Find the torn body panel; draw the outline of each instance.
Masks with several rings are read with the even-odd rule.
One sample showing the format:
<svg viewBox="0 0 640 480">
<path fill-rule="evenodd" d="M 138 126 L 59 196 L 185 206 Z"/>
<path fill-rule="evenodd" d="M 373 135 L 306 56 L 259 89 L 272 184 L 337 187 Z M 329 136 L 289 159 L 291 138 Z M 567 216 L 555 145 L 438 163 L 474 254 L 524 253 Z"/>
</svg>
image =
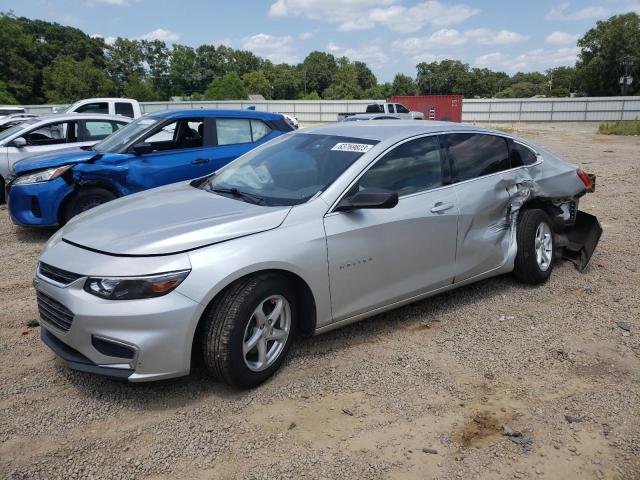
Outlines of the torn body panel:
<svg viewBox="0 0 640 480">
<path fill-rule="evenodd" d="M 579 200 L 586 192 L 593 191 L 595 184 L 595 176 L 589 175 L 592 185 L 586 186 L 577 172 L 576 166 L 560 159 L 547 150 L 536 148 L 540 154 L 538 163 L 529 167 L 519 168 L 508 172 L 506 186 L 511 191 L 508 215 L 510 245 L 508 263 L 512 269 L 517 251 L 516 231 L 519 213 L 524 208 L 540 208 L 550 216 L 553 225 L 555 246 L 562 248 L 561 256 L 571 261 L 580 272 L 586 268 L 602 234 L 602 229 L 596 217 L 578 210 Z"/>
</svg>

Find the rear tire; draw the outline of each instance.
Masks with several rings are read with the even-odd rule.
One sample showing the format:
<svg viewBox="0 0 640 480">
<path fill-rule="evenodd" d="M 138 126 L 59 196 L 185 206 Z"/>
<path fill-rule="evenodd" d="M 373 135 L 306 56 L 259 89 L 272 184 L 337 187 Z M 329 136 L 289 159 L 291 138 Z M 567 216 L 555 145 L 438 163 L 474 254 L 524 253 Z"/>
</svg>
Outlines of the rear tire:
<svg viewBox="0 0 640 480">
<path fill-rule="evenodd" d="M 118 197 L 107 189 L 96 187 L 86 187 L 88 188 L 83 188 L 76 192 L 64 207 L 62 218 L 62 222 L 66 223 L 73 217 L 90 209 L 113 200 Z"/>
<path fill-rule="evenodd" d="M 202 342 L 202 347 L 204 362 L 210 373 L 217 379 L 243 389 L 253 388 L 264 382 L 276 372 L 284 360 L 293 340 L 297 315 L 297 308 L 294 287 L 280 275 L 267 273 L 239 280 L 230 286 L 216 298 L 211 306 L 205 314 Z"/>
<path fill-rule="evenodd" d="M 553 269 L 554 251 L 555 245 L 553 239 L 553 232 L 550 219 L 544 211 L 539 209 L 532 209 L 521 212 L 519 216 L 516 236 L 517 242 L 517 251 L 513 274 L 521 282 L 534 285 L 546 282 L 550 276 Z"/>
</svg>

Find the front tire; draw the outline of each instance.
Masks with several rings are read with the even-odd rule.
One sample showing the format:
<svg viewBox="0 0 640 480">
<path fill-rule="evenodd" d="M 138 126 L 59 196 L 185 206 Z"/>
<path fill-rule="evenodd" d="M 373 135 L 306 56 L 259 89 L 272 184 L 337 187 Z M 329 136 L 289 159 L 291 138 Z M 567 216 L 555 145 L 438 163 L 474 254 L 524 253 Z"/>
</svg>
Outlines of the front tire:
<svg viewBox="0 0 640 480">
<path fill-rule="evenodd" d="M 276 372 L 284 360 L 292 342 L 297 314 L 297 308 L 294 290 L 290 283 L 280 275 L 268 273 L 239 280 L 226 289 L 213 303 L 205 314 L 202 347 L 205 365 L 211 374 L 217 379 L 243 389 L 252 388 L 262 383 Z"/>
<path fill-rule="evenodd" d="M 89 187 L 81 189 L 74 194 L 64 208 L 62 216 L 63 223 L 67 223 L 73 217 L 90 209 L 117 198 L 118 197 L 107 189 L 96 187 Z"/>
<path fill-rule="evenodd" d="M 516 236 L 517 242 L 517 252 L 514 267 L 514 276 L 521 282 L 534 285 L 546 282 L 550 276 L 553 269 L 554 251 L 555 245 L 553 239 L 553 232 L 550 219 L 544 211 L 539 209 L 532 209 L 521 212 L 519 216 Z"/>
</svg>

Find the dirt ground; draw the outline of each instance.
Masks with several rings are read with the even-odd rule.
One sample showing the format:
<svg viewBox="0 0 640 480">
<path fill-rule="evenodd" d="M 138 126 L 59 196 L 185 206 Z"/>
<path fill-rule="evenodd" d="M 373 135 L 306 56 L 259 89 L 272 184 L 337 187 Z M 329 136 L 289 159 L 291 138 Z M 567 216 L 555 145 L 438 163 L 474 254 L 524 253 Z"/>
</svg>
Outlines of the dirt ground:
<svg viewBox="0 0 640 480">
<path fill-rule="evenodd" d="M 488 280 L 393 311 L 325 335 L 298 340 L 279 375 L 254 391 L 240 392 L 210 381 L 201 369 L 182 379 L 153 384 L 124 384 L 70 371 L 39 341 L 39 328 L 31 324 L 37 315 L 31 279 L 36 260 L 50 232 L 21 230 L 10 223 L 5 206 L 0 207 L 0 365 L 0 476 L 14 479 L 33 478 L 273 479 L 277 478 L 498 479 L 506 478 L 593 479 L 640 479 L 640 137 L 597 136 L 594 125 L 530 125 L 517 126 L 521 133 L 598 175 L 597 192 L 584 198 L 580 208 L 599 216 L 605 233 L 587 271 L 579 274 L 570 263 L 558 264 L 549 283 L 533 288 L 520 285 L 508 276 Z"/>
</svg>

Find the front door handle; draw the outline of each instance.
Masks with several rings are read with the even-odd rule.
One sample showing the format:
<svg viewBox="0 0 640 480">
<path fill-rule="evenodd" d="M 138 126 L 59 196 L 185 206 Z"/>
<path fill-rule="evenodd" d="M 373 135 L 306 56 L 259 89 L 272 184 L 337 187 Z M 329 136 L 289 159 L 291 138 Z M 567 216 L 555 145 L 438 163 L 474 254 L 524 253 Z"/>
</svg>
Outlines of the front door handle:
<svg viewBox="0 0 640 480">
<path fill-rule="evenodd" d="M 193 160 L 191 163 L 194 165 L 200 165 L 204 164 L 209 163 L 210 160 L 206 158 L 200 158 Z"/>
<path fill-rule="evenodd" d="M 430 211 L 433 213 L 442 213 L 454 207 L 453 203 L 446 202 L 446 203 L 441 202 L 437 202 L 431 209 Z"/>
</svg>

